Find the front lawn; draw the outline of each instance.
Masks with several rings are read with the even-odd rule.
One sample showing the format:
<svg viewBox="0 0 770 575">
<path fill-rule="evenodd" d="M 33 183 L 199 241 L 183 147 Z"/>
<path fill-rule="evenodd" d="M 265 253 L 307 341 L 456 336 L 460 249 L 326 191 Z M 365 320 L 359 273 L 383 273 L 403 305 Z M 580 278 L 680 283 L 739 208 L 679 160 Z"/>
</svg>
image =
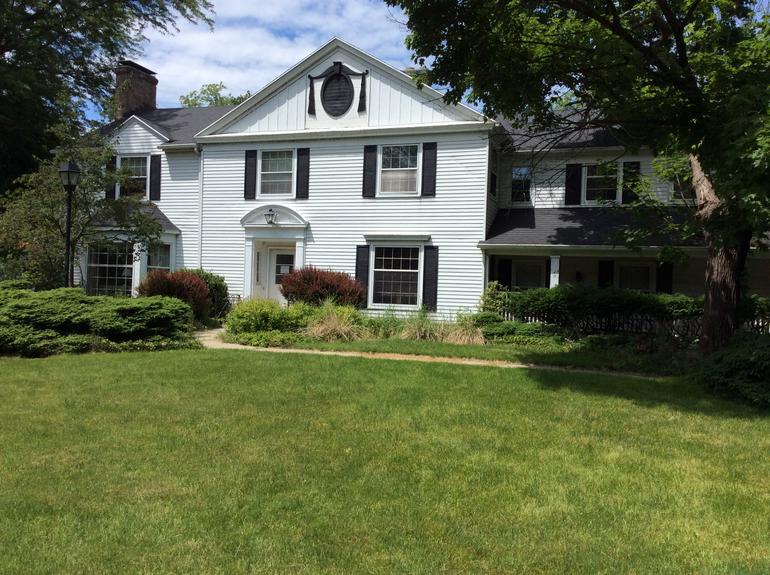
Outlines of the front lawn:
<svg viewBox="0 0 770 575">
<path fill-rule="evenodd" d="M 37 360 L 0 359 L 0 573 L 122 572 L 233 573 L 768 573 L 770 561 L 770 417 L 705 395 L 698 389 L 681 381 L 377 360 L 208 350 L 51 357 Z"/>
</svg>

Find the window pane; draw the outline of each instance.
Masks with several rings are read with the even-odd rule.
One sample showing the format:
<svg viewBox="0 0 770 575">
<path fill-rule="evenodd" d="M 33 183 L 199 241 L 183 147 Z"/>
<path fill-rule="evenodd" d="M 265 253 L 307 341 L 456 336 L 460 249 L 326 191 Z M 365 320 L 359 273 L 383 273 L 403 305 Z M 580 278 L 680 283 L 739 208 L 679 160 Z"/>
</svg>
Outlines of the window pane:
<svg viewBox="0 0 770 575">
<path fill-rule="evenodd" d="M 147 253 L 147 264 L 148 270 L 159 269 L 170 271 L 170 244 L 161 244 L 163 245 L 156 246 Z"/>
<path fill-rule="evenodd" d="M 680 201 L 684 200 L 687 201 L 695 201 L 696 197 L 693 186 L 689 180 L 680 179 L 678 178 L 673 182 L 672 195 L 672 199 Z"/>
<path fill-rule="evenodd" d="M 294 263 L 294 254 L 276 254 L 275 275 L 275 283 L 280 284 L 284 276 L 293 271 Z"/>
<path fill-rule="evenodd" d="M 649 291 L 650 287 L 650 267 L 647 265 L 621 265 L 619 268 L 619 287 L 627 289 L 632 289 L 644 291 Z"/>
<path fill-rule="evenodd" d="M 280 151 L 268 151 L 262 152 L 262 173 L 287 172 L 292 173 L 292 165 L 293 153 L 289 150 L 282 150 Z"/>
<path fill-rule="evenodd" d="M 127 172 L 132 177 L 147 177 L 147 157 L 123 157 L 121 160 L 121 169 Z"/>
<path fill-rule="evenodd" d="M 617 179 L 617 165 L 613 163 L 586 165 L 586 201 L 608 201 L 617 199 L 618 182 Z"/>
<path fill-rule="evenodd" d="M 292 174 L 290 173 L 278 173 L 264 174 L 263 172 L 261 183 L 261 188 L 260 192 L 263 194 L 291 194 Z"/>
<path fill-rule="evenodd" d="M 417 169 L 409 169 L 407 170 L 384 170 L 381 175 L 381 191 L 384 193 L 416 193 L 417 189 Z"/>
<path fill-rule="evenodd" d="M 531 185 L 531 170 L 527 167 L 514 167 L 512 170 L 512 202 L 531 202 L 531 197 L 530 193 Z"/>
<path fill-rule="evenodd" d="M 419 273 L 419 248 L 413 247 L 377 247 L 375 251 L 373 298 L 373 303 L 392 305 L 417 305 L 417 297 Z"/>
<path fill-rule="evenodd" d="M 411 168 L 416 169 L 417 165 L 418 145 L 385 146 L 382 147 L 382 169 L 402 169 Z"/>
<path fill-rule="evenodd" d="M 515 286 L 526 289 L 530 288 L 543 287 L 543 268 L 540 264 L 534 263 L 515 263 Z"/>
<path fill-rule="evenodd" d="M 130 296 L 132 291 L 133 253 L 133 245 L 127 242 L 118 242 L 114 243 L 105 242 L 90 245 L 88 252 L 87 283 L 86 288 L 88 293 L 96 295 L 113 295 Z"/>
</svg>

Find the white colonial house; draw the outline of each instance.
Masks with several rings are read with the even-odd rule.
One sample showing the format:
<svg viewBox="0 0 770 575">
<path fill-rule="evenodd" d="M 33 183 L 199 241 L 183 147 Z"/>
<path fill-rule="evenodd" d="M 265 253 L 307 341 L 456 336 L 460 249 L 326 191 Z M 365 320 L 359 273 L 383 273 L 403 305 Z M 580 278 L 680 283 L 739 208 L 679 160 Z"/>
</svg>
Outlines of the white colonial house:
<svg viewBox="0 0 770 575">
<path fill-rule="evenodd" d="M 80 277 L 89 292 L 131 294 L 149 269 L 202 268 L 224 276 L 232 294 L 245 298 L 256 296 L 283 300 L 279 288 L 282 276 L 295 268 L 308 265 L 350 273 L 366 286 L 368 309 L 416 310 L 422 307 L 446 316 L 476 307 L 487 280 L 494 279 L 512 287 L 555 286 L 561 282 L 618 286 L 651 291 L 702 292 L 703 248 L 685 245 L 692 257 L 684 264 L 658 266 L 657 257 L 665 239 L 636 253 L 613 244 L 612 230 L 623 224 L 623 216 L 601 204 L 606 199 L 628 200 L 627 179 L 639 173 L 652 176 L 651 155 L 620 156 L 622 149 L 604 133 L 589 132 L 541 155 L 534 137 L 523 143 L 510 135 L 505 121 L 491 121 L 467 106 L 444 104 L 440 94 L 427 86 L 419 90 L 410 76 L 341 40 L 333 39 L 237 107 L 156 109 L 154 73 L 128 60 L 116 69 L 120 116 L 111 126 L 117 166 L 129 169 L 136 181 L 130 190 L 110 189 L 107 195 L 142 194 L 151 205 L 164 229 L 162 246 L 134 258 L 134 246 L 89 247 L 80 261 Z M 749 266 L 754 291 L 768 291 L 768 260 L 753 256 Z M 667 201 L 677 199 L 669 182 L 656 182 L 655 189 Z"/>
</svg>

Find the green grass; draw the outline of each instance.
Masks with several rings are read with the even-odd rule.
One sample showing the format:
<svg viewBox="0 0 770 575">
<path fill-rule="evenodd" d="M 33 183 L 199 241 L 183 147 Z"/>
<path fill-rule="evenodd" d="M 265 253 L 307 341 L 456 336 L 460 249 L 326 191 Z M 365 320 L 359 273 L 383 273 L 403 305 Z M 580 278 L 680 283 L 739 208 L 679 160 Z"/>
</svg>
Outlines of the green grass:
<svg viewBox="0 0 770 575">
<path fill-rule="evenodd" d="M 302 338 L 293 343 L 288 347 L 341 351 L 357 351 L 377 353 L 391 353 L 499 360 L 529 364 L 638 373 L 656 375 L 678 375 L 690 372 L 697 364 L 699 358 L 697 351 L 685 350 L 670 350 L 642 353 L 632 347 L 609 346 L 605 348 L 589 347 L 581 342 L 558 342 L 553 338 L 541 338 L 541 342 L 524 344 L 489 343 L 485 345 L 462 345 L 435 341 L 390 339 L 353 341 L 349 342 L 326 342 Z M 226 335 L 225 340 L 249 345 L 249 341 L 238 336 Z"/>
<path fill-rule="evenodd" d="M 770 566 L 770 417 L 706 396 L 684 381 L 359 359 L 207 350 L 0 360 L 0 573 L 144 572 L 161 573 L 768 573 Z"/>
</svg>

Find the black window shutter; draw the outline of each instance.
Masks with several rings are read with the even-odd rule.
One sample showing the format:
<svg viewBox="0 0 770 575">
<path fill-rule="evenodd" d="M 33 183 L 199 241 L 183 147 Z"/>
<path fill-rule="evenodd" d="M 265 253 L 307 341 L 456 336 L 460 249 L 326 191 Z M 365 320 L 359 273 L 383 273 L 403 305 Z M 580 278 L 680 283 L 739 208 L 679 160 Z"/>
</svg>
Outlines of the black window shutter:
<svg viewBox="0 0 770 575">
<path fill-rule="evenodd" d="M 437 307 L 438 269 L 438 246 L 424 246 L 424 253 L 423 290 L 422 306 L 429 311 L 436 311 Z"/>
<path fill-rule="evenodd" d="M 364 286 L 364 303 L 363 307 L 367 307 L 368 297 L 368 284 L 370 260 L 370 245 L 359 245 L 356 248 L 355 278 L 360 284 Z"/>
<path fill-rule="evenodd" d="M 246 150 L 245 155 L 245 165 L 244 188 L 244 200 L 252 200 L 256 198 L 257 156 L 257 150 Z"/>
<path fill-rule="evenodd" d="M 436 142 L 425 142 L 422 147 L 422 179 L 421 196 L 426 197 L 434 197 L 436 194 L 436 177 L 437 155 L 437 146 Z"/>
<path fill-rule="evenodd" d="M 296 193 L 296 199 L 308 199 L 309 195 L 309 174 L 310 152 L 309 148 L 299 148 L 297 151 L 297 170 Z"/>
<path fill-rule="evenodd" d="M 565 205 L 580 205 L 581 201 L 582 173 L 582 164 L 566 164 L 565 191 Z"/>
<path fill-rule="evenodd" d="M 551 260 L 548 256 L 545 260 L 545 270 L 544 287 L 550 287 L 551 265 Z"/>
<path fill-rule="evenodd" d="M 623 162 L 623 172 L 622 176 L 623 180 L 622 199 L 622 203 L 632 203 L 638 199 L 635 189 L 640 180 L 640 162 Z"/>
<path fill-rule="evenodd" d="M 377 172 L 377 145 L 365 145 L 364 148 L 363 186 L 362 197 L 376 197 Z"/>
<path fill-rule="evenodd" d="M 612 287 L 614 284 L 614 260 L 600 260 L 598 263 L 598 287 Z"/>
<path fill-rule="evenodd" d="M 150 179 L 149 186 L 149 199 L 152 201 L 161 201 L 161 155 L 150 155 L 150 170 L 149 175 Z"/>
<path fill-rule="evenodd" d="M 656 284 L 656 291 L 662 293 L 673 293 L 673 266 L 671 262 L 663 262 L 657 267 Z"/>
<path fill-rule="evenodd" d="M 107 181 L 105 189 L 105 197 L 108 199 L 116 199 L 116 187 L 117 183 L 116 178 L 116 167 L 117 161 L 116 156 L 111 156 L 107 163 Z"/>
</svg>

